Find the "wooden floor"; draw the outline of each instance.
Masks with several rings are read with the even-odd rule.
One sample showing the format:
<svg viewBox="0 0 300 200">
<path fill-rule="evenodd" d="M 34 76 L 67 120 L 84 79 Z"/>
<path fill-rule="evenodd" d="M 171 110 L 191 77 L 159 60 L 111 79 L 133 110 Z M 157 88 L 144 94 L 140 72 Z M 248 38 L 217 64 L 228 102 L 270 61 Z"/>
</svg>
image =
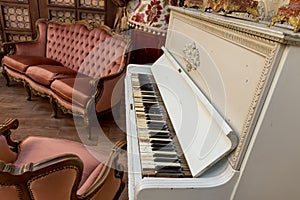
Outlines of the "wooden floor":
<svg viewBox="0 0 300 200">
<path fill-rule="evenodd" d="M 124 101 L 110 112 L 107 113 L 98 118 L 99 123 L 93 128 L 93 140 L 88 140 L 83 127 L 82 118 L 76 118 L 69 114 L 64 114 L 59 111 L 58 118 L 51 118 L 51 108 L 49 103 L 49 99 L 34 96 L 31 101 L 27 101 L 25 91 L 21 83 L 11 82 L 11 86 L 8 88 L 2 74 L 0 74 L 0 122 L 8 118 L 16 118 L 19 120 L 20 124 L 18 129 L 14 130 L 12 135 L 14 139 L 21 140 L 31 135 L 45 136 L 59 138 L 64 138 L 80 142 L 94 146 L 101 151 L 109 153 L 113 144 L 119 140 L 126 140 L 125 125 L 125 116 Z M 127 190 L 127 186 L 119 199 L 124 200 L 128 199 Z M 123 160 L 125 167 L 125 176 L 124 180 L 127 184 L 126 163 L 126 154 L 125 152 Z"/>
</svg>

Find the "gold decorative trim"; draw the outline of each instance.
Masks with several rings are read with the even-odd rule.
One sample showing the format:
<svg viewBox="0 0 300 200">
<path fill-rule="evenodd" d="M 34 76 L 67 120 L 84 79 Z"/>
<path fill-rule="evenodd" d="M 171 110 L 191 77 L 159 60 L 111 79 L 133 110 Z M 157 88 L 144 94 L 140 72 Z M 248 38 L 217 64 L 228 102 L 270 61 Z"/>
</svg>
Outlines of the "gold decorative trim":
<svg viewBox="0 0 300 200">
<path fill-rule="evenodd" d="M 255 90 L 255 95 L 254 95 L 250 105 L 248 111 L 247 117 L 244 123 L 240 136 L 238 145 L 233 153 L 230 155 L 229 160 L 230 164 L 232 165 L 234 169 L 239 169 L 247 147 L 246 145 L 248 144 L 252 136 L 253 130 L 254 132 L 254 128 L 253 124 L 255 124 L 259 114 L 257 111 L 261 109 L 262 106 L 263 105 L 259 103 L 263 100 L 265 96 L 263 91 L 267 88 L 267 83 L 268 81 L 271 77 L 271 69 L 275 61 L 276 57 L 281 49 L 279 44 L 276 44 L 271 50 L 270 48 L 270 53 L 266 56 L 265 63 L 261 74 L 260 75 L 259 81 Z"/>
<path fill-rule="evenodd" d="M 186 45 L 184 49 L 183 48 L 183 53 L 185 57 L 183 58 L 186 63 L 186 68 L 188 72 L 192 70 L 194 71 L 195 70 L 199 67 L 200 67 L 200 55 L 199 48 L 198 50 L 194 41 L 193 43 L 187 44 Z"/>
<path fill-rule="evenodd" d="M 199 22 L 200 24 L 202 23 L 202 29 L 208 32 L 238 45 L 242 46 L 242 47 L 255 52 L 265 57 L 265 63 L 258 83 L 246 117 L 242 130 L 239 134 L 239 142 L 237 147 L 229 157 L 229 161 L 234 169 L 239 169 L 245 152 L 246 146 L 251 138 L 252 137 L 252 133 L 251 124 L 255 123 L 257 110 L 258 110 L 259 103 L 262 98 L 263 92 L 266 86 L 266 83 L 270 74 L 271 68 L 275 58 L 276 52 L 278 51 L 279 47 L 278 43 L 264 38 L 254 34 L 251 34 L 243 29 L 235 29 L 229 25 L 225 27 L 224 26 L 220 27 L 210 23 L 204 22 Z"/>
<path fill-rule="evenodd" d="M 26 81 L 24 79 L 15 77 L 11 75 L 9 73 L 8 74 L 6 70 L 6 74 L 8 75 L 9 79 L 17 82 L 23 83 L 24 86 L 26 83 Z"/>
<path fill-rule="evenodd" d="M 238 28 L 234 26 L 229 23 L 222 22 L 221 20 L 217 21 L 204 19 L 200 18 L 202 20 L 197 20 L 197 26 L 202 30 L 234 43 L 244 47 L 245 48 L 260 54 L 261 55 L 265 56 L 269 54 L 272 50 L 272 49 L 275 44 L 275 42 L 265 37 L 265 39 L 262 34 L 253 34 L 255 33 L 247 30 L 249 29 L 243 28 Z M 191 15 L 189 16 L 193 17 L 195 16 Z"/>
<path fill-rule="evenodd" d="M 259 22 L 253 22 L 245 20 L 237 19 L 232 18 L 212 13 L 208 13 L 199 11 L 193 11 L 186 9 L 178 7 L 173 6 L 169 6 L 170 10 L 173 10 L 183 15 L 183 17 L 192 17 L 199 20 L 197 22 L 201 23 L 210 24 L 210 26 L 218 26 L 228 30 L 232 30 L 237 33 L 243 33 L 249 35 L 251 35 L 253 39 L 258 38 L 262 41 L 266 40 L 280 43 L 293 45 L 300 46 L 300 35 L 289 30 L 274 27 L 270 28 L 268 24 L 266 24 Z M 220 35 L 222 31 L 218 31 Z M 215 32 L 216 30 L 212 31 Z M 206 28 L 203 29 L 206 30 Z"/>
<path fill-rule="evenodd" d="M 270 40 L 264 39 L 261 37 L 246 32 L 242 29 L 235 29 L 232 27 L 228 26 L 220 28 L 221 27 L 216 26 L 213 24 L 205 22 L 202 24 L 203 30 L 229 41 L 244 47 L 245 48 L 258 53 L 264 56 L 269 54 L 270 53 L 273 46 L 274 46 L 274 42 Z"/>
</svg>

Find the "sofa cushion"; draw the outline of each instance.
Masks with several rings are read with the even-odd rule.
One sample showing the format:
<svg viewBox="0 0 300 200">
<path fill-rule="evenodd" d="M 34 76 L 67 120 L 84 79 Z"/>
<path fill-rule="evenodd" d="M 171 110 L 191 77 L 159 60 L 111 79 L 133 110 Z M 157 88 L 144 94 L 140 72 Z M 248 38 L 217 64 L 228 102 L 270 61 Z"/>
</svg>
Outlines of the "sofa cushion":
<svg viewBox="0 0 300 200">
<path fill-rule="evenodd" d="M 32 66 L 28 67 L 27 72 L 26 70 L 26 75 L 35 81 L 39 83 L 44 85 L 49 86 L 54 79 L 64 78 L 71 77 L 75 77 L 77 73 L 77 72 L 73 70 L 62 66 L 48 65 L 38 65 L 36 66 Z"/>
<path fill-rule="evenodd" d="M 33 162 L 34 163 L 40 162 L 43 160 L 50 159 L 63 154 L 69 153 L 77 155 L 83 162 L 84 167 L 83 168 L 83 172 L 81 181 L 79 187 L 86 181 L 89 176 L 96 168 L 100 163 L 105 163 L 109 155 L 106 155 L 105 153 L 93 150 L 93 149 L 83 145 L 81 143 L 69 140 L 52 138 L 43 137 L 35 136 L 31 136 L 22 141 L 20 147 L 20 151 L 17 160 L 13 163 L 17 166 L 22 166 L 27 163 Z"/>
<path fill-rule="evenodd" d="M 56 65 L 60 66 L 61 64 L 59 62 L 49 58 L 37 56 L 19 55 L 7 55 L 6 57 L 5 55 L 2 61 L 2 64 L 7 66 L 10 68 L 22 73 L 26 73 L 25 72 L 29 66 L 44 64 L 47 65 Z"/>
<path fill-rule="evenodd" d="M 50 87 L 52 90 L 54 92 L 69 102 L 70 102 L 74 103 L 83 107 L 85 107 L 92 94 L 95 92 L 95 88 L 91 87 L 89 84 L 90 80 L 92 80 L 92 78 L 85 76 L 81 77 L 71 78 L 58 79 L 54 81 L 53 82 Z"/>
</svg>

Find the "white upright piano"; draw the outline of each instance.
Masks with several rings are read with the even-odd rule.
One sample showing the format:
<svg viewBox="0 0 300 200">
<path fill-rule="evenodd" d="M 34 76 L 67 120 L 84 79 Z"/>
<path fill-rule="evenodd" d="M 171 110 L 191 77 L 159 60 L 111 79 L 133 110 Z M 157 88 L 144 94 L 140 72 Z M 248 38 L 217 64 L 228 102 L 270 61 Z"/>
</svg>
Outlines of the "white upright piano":
<svg viewBox="0 0 300 200">
<path fill-rule="evenodd" d="M 129 65 L 125 79 L 126 113 L 128 165 L 128 191 L 130 200 L 176 199 L 215 200 L 265 200 L 300 199 L 300 193 L 300 33 L 295 33 L 291 30 L 275 27 L 270 27 L 266 24 L 171 6 L 169 24 L 164 53 L 156 62 L 150 65 Z"/>
</svg>

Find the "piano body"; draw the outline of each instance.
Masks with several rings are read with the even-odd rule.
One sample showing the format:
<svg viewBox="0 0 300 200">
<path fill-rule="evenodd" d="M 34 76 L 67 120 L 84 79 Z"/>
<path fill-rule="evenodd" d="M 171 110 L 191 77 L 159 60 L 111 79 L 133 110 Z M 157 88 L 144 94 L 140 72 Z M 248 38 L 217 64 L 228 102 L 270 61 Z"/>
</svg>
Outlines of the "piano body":
<svg viewBox="0 0 300 200">
<path fill-rule="evenodd" d="M 300 105 L 300 66 L 300 34 L 289 30 L 276 27 L 269 27 L 265 24 L 170 6 L 170 19 L 164 54 L 154 63 L 150 65 L 129 64 L 125 80 L 125 88 L 128 166 L 128 185 L 129 199 L 202 199 L 219 200 L 236 199 L 240 200 L 267 199 L 299 199 L 300 167 L 300 125 L 299 121 Z M 182 163 L 181 168 L 178 163 Z"/>
</svg>

